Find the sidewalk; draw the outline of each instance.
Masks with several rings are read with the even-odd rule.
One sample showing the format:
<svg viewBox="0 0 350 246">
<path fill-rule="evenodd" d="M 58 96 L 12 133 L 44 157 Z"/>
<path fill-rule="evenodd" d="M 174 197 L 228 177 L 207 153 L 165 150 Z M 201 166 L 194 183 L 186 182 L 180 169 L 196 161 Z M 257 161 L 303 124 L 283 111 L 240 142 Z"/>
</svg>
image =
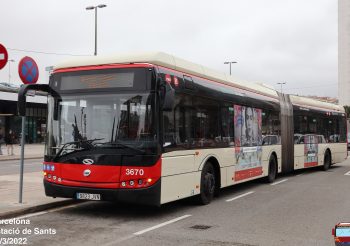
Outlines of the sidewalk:
<svg viewBox="0 0 350 246">
<path fill-rule="evenodd" d="M 25 144 L 24 154 L 25 158 L 26 159 L 30 159 L 43 158 L 44 156 L 44 151 L 45 145 L 43 144 Z M 13 156 L 9 155 L 7 155 L 7 148 L 5 144 L 1 144 L 2 154 L 4 155 L 0 155 L 0 161 L 9 160 L 19 160 L 21 156 L 20 157 L 21 152 L 21 148 L 22 147 L 17 144 L 13 145 L 14 150 L 14 154 Z"/>
<path fill-rule="evenodd" d="M 55 198 L 45 196 L 43 184 L 43 179 L 42 172 L 34 172 L 30 173 L 24 173 L 23 194 L 22 204 L 18 203 L 19 201 L 19 174 L 11 175 L 4 175 L 0 176 L 0 219 L 11 218 L 25 214 L 30 213 L 37 212 L 63 205 L 74 203 L 75 201 L 71 199 Z"/>
<path fill-rule="evenodd" d="M 0 219 L 13 218 L 28 213 L 38 212 L 44 210 L 67 204 L 75 203 L 75 201 L 71 199 L 67 199 L 46 197 L 45 194 L 43 184 L 43 173 L 41 172 L 34 172 L 24 173 L 23 182 L 23 197 L 21 205 L 19 202 L 19 181 L 20 177 L 19 174 L 2 175 L 0 174 Z M 25 159 L 36 158 L 43 158 L 44 152 L 44 144 L 29 144 L 25 146 Z M 3 155 L 0 155 L 0 166 L 2 161 L 7 160 L 16 160 L 20 159 L 20 146 L 14 144 L 14 156 L 8 156 L 6 148 L 2 145 Z M 14 162 L 13 165 L 18 165 L 18 162 Z"/>
</svg>

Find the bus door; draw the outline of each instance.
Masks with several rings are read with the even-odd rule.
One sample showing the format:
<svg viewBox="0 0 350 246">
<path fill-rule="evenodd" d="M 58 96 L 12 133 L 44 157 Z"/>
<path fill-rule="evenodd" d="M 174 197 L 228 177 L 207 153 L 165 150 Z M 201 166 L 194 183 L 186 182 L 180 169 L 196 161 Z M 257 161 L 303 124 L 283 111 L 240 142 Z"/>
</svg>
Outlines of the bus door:
<svg viewBox="0 0 350 246">
<path fill-rule="evenodd" d="M 194 194 L 195 180 L 193 171 L 195 170 L 194 165 L 195 155 L 193 133 L 192 120 L 193 116 L 192 113 L 191 98 L 185 95 L 177 96 L 174 109 L 170 111 L 163 111 L 163 146 L 164 152 L 162 155 L 162 169 L 161 173 L 162 179 L 162 186 L 161 203 L 164 203 L 186 197 Z"/>
</svg>

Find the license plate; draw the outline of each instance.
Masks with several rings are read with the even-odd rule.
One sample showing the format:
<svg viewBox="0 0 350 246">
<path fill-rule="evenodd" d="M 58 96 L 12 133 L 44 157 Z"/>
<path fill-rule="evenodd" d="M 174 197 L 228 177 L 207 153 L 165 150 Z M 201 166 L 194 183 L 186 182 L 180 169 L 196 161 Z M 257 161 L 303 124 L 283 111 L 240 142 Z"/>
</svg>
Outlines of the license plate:
<svg viewBox="0 0 350 246">
<path fill-rule="evenodd" d="M 101 200 L 101 195 L 99 194 L 83 193 L 77 193 L 76 196 L 77 199 L 88 200 Z"/>
</svg>

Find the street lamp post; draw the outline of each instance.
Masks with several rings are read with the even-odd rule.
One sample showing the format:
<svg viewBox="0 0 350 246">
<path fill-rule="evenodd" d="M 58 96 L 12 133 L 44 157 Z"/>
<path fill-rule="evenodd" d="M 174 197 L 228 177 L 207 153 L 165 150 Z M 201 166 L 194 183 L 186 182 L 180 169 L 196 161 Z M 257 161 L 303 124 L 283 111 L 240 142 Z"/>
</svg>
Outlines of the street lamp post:
<svg viewBox="0 0 350 246">
<path fill-rule="evenodd" d="M 96 57 L 97 53 L 97 8 L 103 8 L 108 6 L 104 4 L 100 4 L 96 6 L 92 6 L 86 7 L 86 10 L 95 10 L 95 49 L 94 54 Z"/>
<path fill-rule="evenodd" d="M 230 70 L 230 76 L 231 74 L 231 65 L 238 62 L 234 61 L 230 61 L 232 62 L 224 62 L 224 64 L 229 64 Z"/>
<path fill-rule="evenodd" d="M 9 76 L 9 81 L 8 81 L 10 85 L 11 81 L 11 62 L 15 62 L 15 60 L 14 59 L 10 59 L 8 60 L 9 68 L 9 73 L 8 78 Z"/>
<path fill-rule="evenodd" d="M 281 88 L 280 92 L 282 93 L 282 87 L 285 83 L 286 85 L 286 82 L 279 82 L 276 84 L 279 84 Z"/>
</svg>

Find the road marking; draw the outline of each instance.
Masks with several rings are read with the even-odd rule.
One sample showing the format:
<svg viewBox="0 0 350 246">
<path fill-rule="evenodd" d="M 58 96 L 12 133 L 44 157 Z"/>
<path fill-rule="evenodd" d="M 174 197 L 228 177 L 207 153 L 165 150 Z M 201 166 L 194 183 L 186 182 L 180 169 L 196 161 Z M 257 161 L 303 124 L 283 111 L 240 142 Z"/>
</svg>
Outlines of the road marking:
<svg viewBox="0 0 350 246">
<path fill-rule="evenodd" d="M 189 217 L 193 215 L 185 215 L 180 217 L 179 217 L 171 220 L 154 226 L 137 232 L 135 233 L 132 234 L 134 235 L 140 235 L 145 233 L 159 228 L 167 225 L 178 221 Z"/>
<path fill-rule="evenodd" d="M 117 239 L 114 240 L 105 244 L 102 245 L 104 246 L 114 246 L 120 243 L 133 238 L 137 236 L 135 235 L 130 235 Z"/>
<path fill-rule="evenodd" d="M 51 209 L 44 211 L 33 213 L 32 213 L 18 217 L 14 218 L 15 219 L 24 219 L 33 217 L 45 214 L 52 212 L 55 212 L 66 209 L 71 208 L 77 207 L 79 205 L 74 204 L 72 205 L 68 205 L 66 206 L 53 209 Z"/>
<path fill-rule="evenodd" d="M 70 208 L 75 208 L 79 206 L 76 204 L 72 204 L 74 205 L 69 205 L 61 207 L 48 210 L 48 212 L 55 212 L 63 210 Z"/>
<path fill-rule="evenodd" d="M 36 216 L 41 215 L 48 213 L 48 211 L 43 211 L 41 212 L 33 213 L 18 217 L 14 218 L 17 219 L 24 219 Z"/>
<path fill-rule="evenodd" d="M 276 182 L 275 182 L 269 185 L 273 185 L 271 186 L 276 185 L 287 181 L 289 179 L 283 179 L 283 180 Z"/>
<path fill-rule="evenodd" d="M 348 172 L 343 175 L 349 175 L 350 177 L 350 171 L 348 171 Z"/>
<path fill-rule="evenodd" d="M 241 198 L 254 193 L 254 191 L 251 191 L 240 195 L 227 200 L 226 201 L 226 202 L 230 202 L 237 199 Z"/>
</svg>

